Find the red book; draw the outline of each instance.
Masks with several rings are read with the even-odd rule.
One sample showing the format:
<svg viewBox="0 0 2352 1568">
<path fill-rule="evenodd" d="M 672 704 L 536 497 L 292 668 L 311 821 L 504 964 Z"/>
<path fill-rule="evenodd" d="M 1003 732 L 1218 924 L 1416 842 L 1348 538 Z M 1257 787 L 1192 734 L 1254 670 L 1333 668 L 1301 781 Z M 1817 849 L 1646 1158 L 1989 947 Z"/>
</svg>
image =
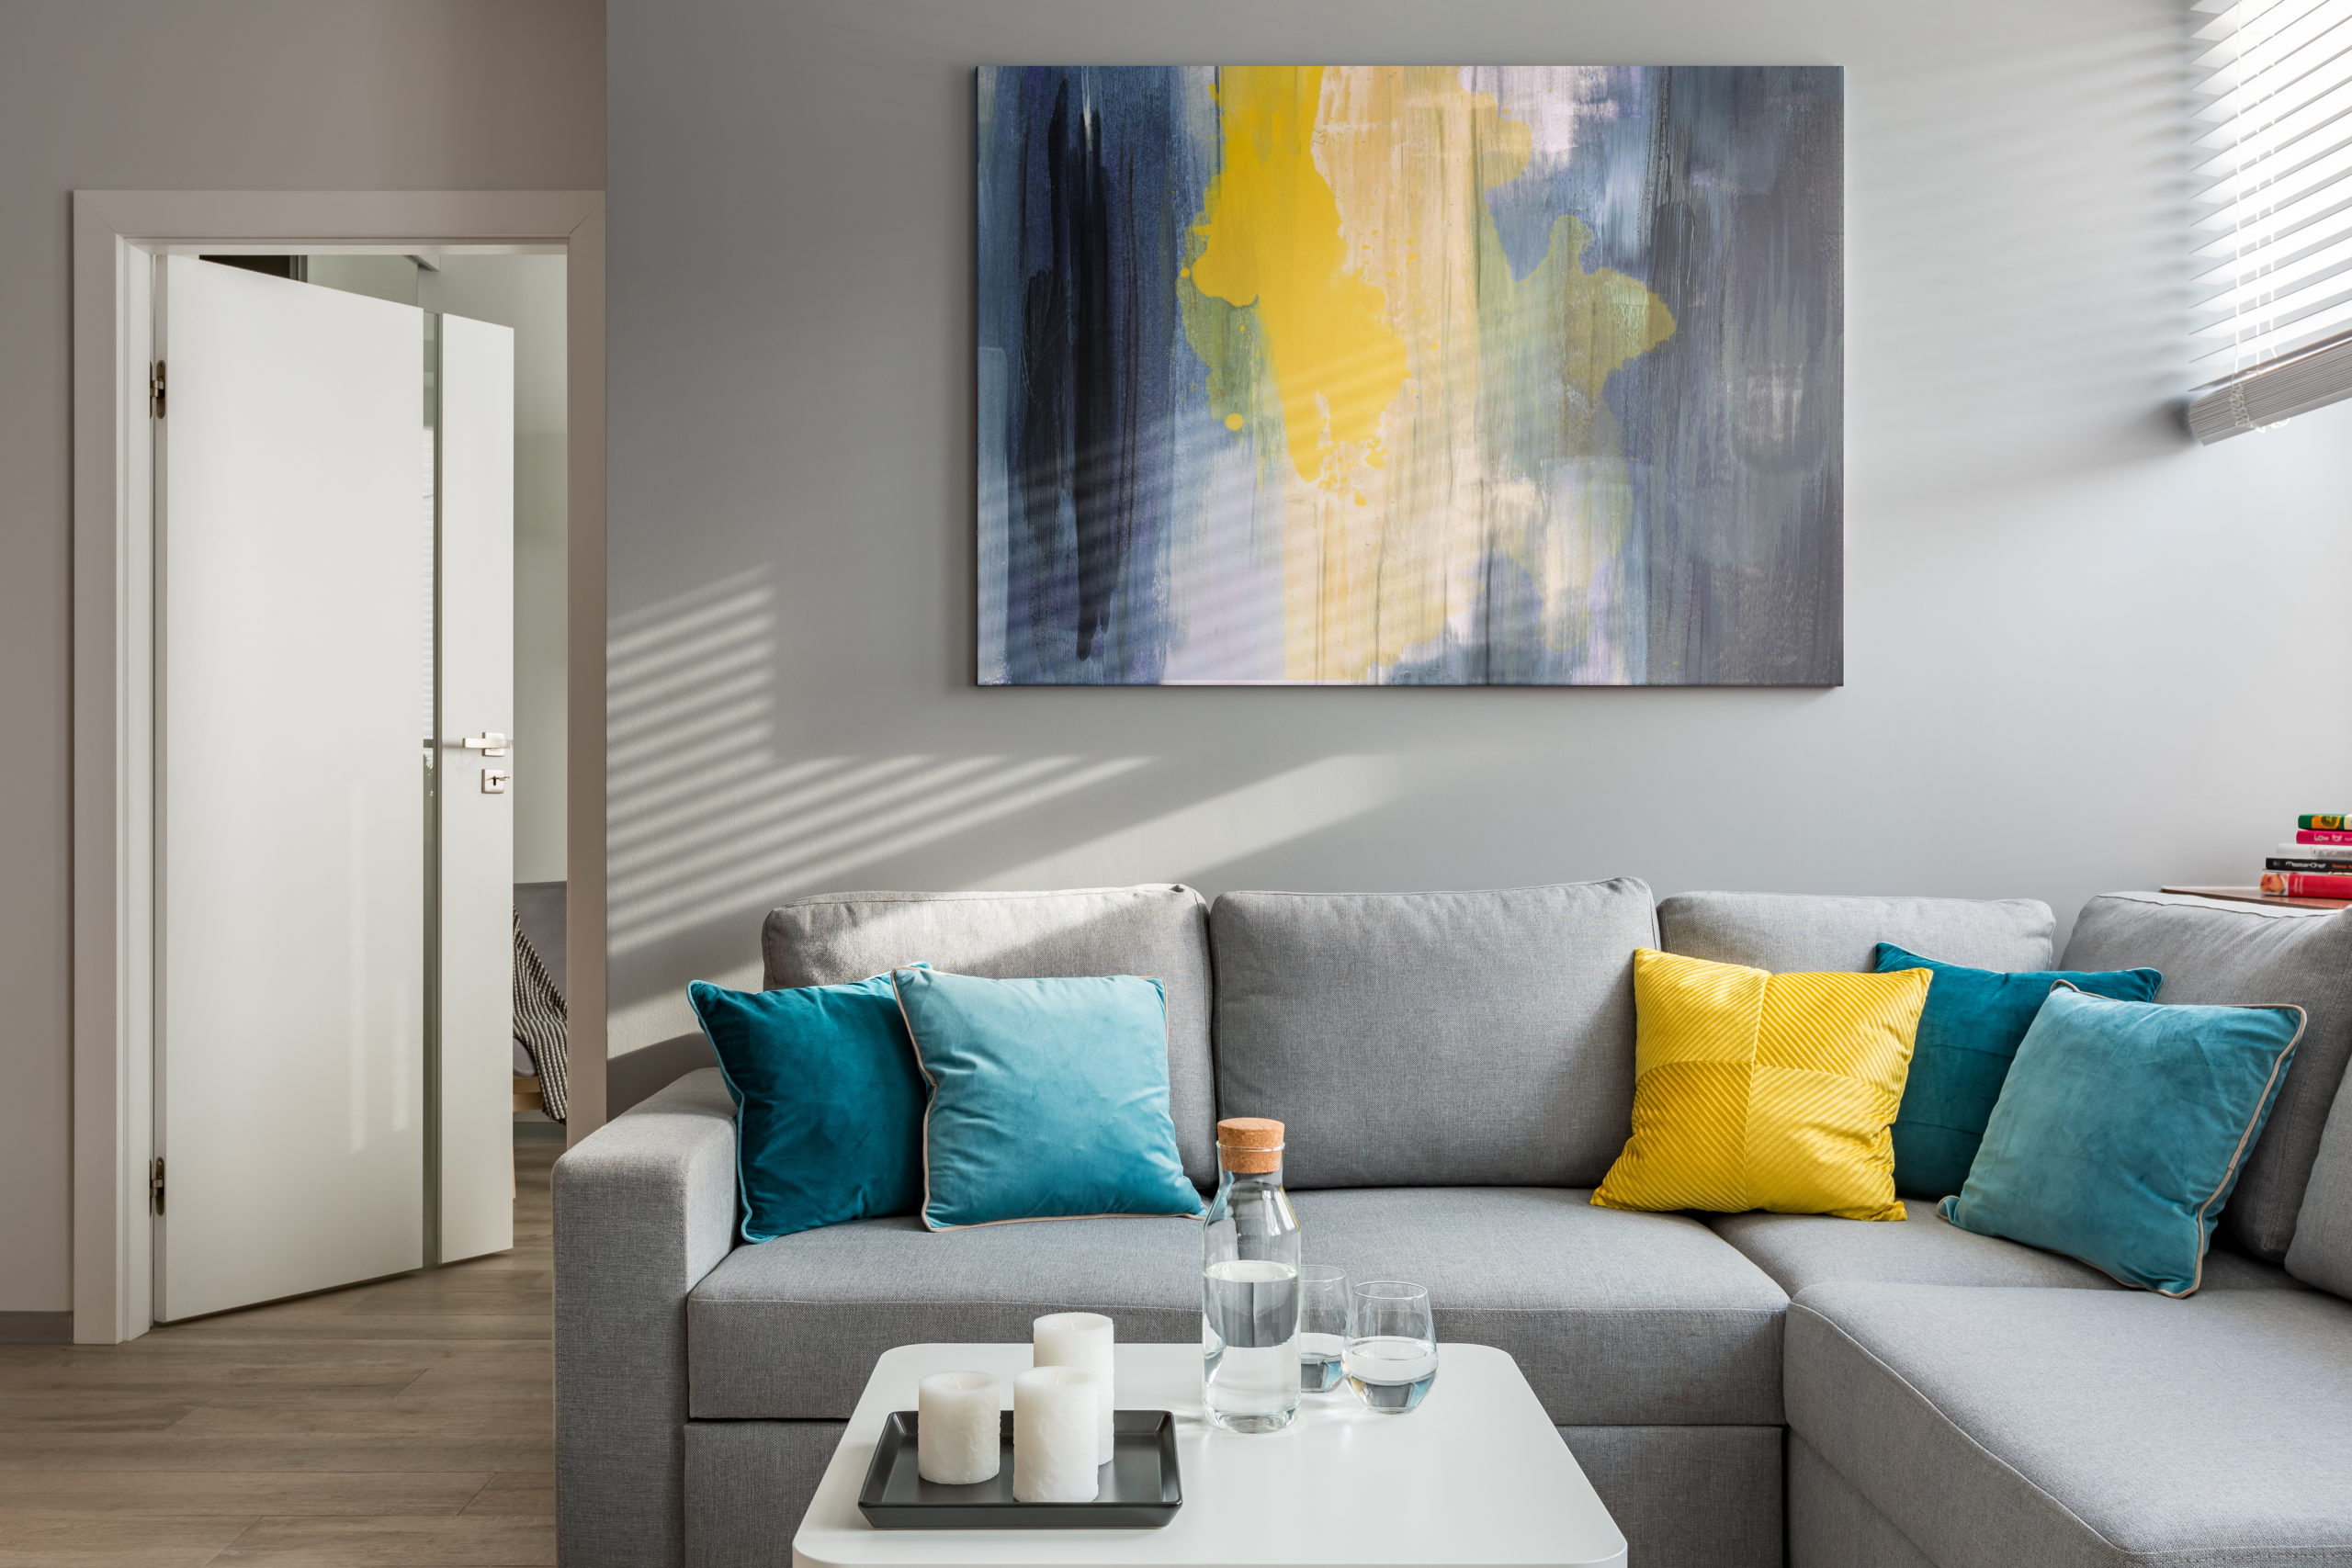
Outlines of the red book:
<svg viewBox="0 0 2352 1568">
<path fill-rule="evenodd" d="M 2352 845 L 2352 830 L 2335 829 L 2299 829 L 2295 835 L 2295 841 L 2305 844 Z"/>
<path fill-rule="evenodd" d="M 2352 874 L 2265 872 L 2259 883 L 2263 893 L 2277 896 L 2333 899 L 2352 899 Z"/>
</svg>

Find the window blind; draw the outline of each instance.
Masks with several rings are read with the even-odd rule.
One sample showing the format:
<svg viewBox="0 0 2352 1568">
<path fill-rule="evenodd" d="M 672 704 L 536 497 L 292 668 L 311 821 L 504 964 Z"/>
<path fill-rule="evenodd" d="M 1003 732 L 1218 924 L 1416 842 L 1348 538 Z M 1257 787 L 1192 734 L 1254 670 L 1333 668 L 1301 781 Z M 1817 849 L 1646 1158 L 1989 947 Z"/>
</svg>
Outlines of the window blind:
<svg viewBox="0 0 2352 1568">
<path fill-rule="evenodd" d="M 2197 0 L 2191 12 L 2211 18 L 2198 30 L 2197 187 L 2195 367 L 2204 384 L 2190 395 L 2188 421 L 2199 440 L 2213 442 L 2352 396 L 2352 0 Z"/>
</svg>

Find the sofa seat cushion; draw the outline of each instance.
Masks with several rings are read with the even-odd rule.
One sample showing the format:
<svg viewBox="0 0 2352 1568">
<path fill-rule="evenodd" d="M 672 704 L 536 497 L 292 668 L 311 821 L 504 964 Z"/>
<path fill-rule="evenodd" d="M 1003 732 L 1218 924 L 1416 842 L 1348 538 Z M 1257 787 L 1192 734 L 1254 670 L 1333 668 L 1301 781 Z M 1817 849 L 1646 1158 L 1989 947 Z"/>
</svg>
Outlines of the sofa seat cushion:
<svg viewBox="0 0 2352 1568">
<path fill-rule="evenodd" d="M 1495 1346 L 1510 1352 L 1555 1421 L 1571 1426 L 1777 1423 L 1780 1320 L 1787 1297 L 1762 1272 L 1688 1216 L 1607 1210 L 1590 1206 L 1589 1190 L 1570 1189 L 1372 1189 L 1294 1193 L 1306 1260 L 1345 1267 L 1352 1279 L 1403 1278 L 1429 1286 L 1440 1339 Z"/>
<path fill-rule="evenodd" d="M 2156 1562 L 2267 1568 L 2352 1565 L 2352 1304 L 2310 1291 L 2233 1291 L 2176 1301 L 2140 1292 L 1848 1283 L 1820 1284 L 1800 1294 L 1787 1317 L 1786 1393 L 1791 1429 L 1940 1568 L 2075 1568 Z"/>
<path fill-rule="evenodd" d="M 1792 1295 L 1838 1280 L 1898 1286 L 2041 1286 L 2067 1291 L 2121 1291 L 2121 1287 L 2086 1263 L 1957 1227 L 1924 1203 L 1906 1203 L 1911 1218 L 1873 1224 L 1806 1213 L 1711 1213 L 1700 1219 Z M 2216 1247 L 2206 1254 L 2206 1291 L 2301 1291 L 2306 1287 L 2279 1266 Z"/>
<path fill-rule="evenodd" d="M 1555 1422 L 1574 1426 L 1768 1425 L 1780 1421 L 1780 1321 L 1788 1298 L 1763 1273 L 1701 1225 L 1682 1216 L 1596 1210 L 1581 1189 L 1344 1190 L 1295 1194 L 1308 1260 L 1341 1265 L 1356 1278 L 1403 1277 L 1430 1286 L 1441 1339 L 1496 1346 L 1512 1354 Z M 734 1251 L 693 1291 L 687 1308 L 691 1415 L 698 1418 L 842 1419 L 850 1413 L 877 1356 L 896 1344 L 951 1341 L 1026 1341 L 1035 1316 L 1062 1309 L 1105 1312 L 1127 1342 L 1196 1342 L 1200 1332 L 1198 1224 L 1148 1219 L 1086 1220 L 928 1233 L 910 1216 L 811 1230 Z"/>
<path fill-rule="evenodd" d="M 1939 1217 L 1929 1203 L 1906 1203 L 1907 1218 L 1895 1223 L 1861 1223 L 1824 1216 L 1755 1213 L 1705 1217 L 1712 1229 L 1792 1295 L 1815 1286 L 1843 1281 L 1974 1286 L 2007 1286 L 2120 1290 L 2121 1286 L 2103 1273 L 2077 1260 L 2005 1240 L 1963 1231 Z"/>
<path fill-rule="evenodd" d="M 1842 1281 L 1972 1286 L 2023 1286 L 2113 1291 L 2124 1288 L 2103 1272 L 2068 1257 L 1960 1229 L 1944 1220 L 1927 1203 L 1910 1203 L 1907 1220 L 1890 1223 L 1859 1223 L 1821 1216 L 1755 1213 L 1701 1218 L 1792 1296 L 1819 1284 Z M 2283 1269 L 2217 1247 L 2207 1255 L 2204 1290 L 2302 1289 Z"/>
<path fill-rule="evenodd" d="M 1196 1340 L 1200 1333 L 1200 1225 L 1196 1220 L 1136 1217 L 1094 1218 L 928 1232 L 916 1216 L 899 1216 L 812 1230 L 736 1249 L 695 1288 L 687 1301 L 690 1413 L 695 1418 L 846 1419 L 884 1349 L 912 1343 L 1027 1341 L 1035 1316 L 1068 1310 L 1101 1312 L 1114 1317 L 1120 1337 L 1137 1342 Z"/>
</svg>

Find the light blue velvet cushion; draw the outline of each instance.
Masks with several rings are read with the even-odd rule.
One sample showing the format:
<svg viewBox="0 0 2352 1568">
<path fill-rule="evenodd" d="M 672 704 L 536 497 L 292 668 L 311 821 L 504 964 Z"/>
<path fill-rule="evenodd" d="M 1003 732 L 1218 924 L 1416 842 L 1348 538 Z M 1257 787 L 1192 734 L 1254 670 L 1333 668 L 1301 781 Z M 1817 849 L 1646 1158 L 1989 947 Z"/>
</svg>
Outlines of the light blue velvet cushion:
<svg viewBox="0 0 2352 1568">
<path fill-rule="evenodd" d="M 2166 1005 L 2101 998 L 2062 985 L 2051 992 L 2019 1045 L 1964 1186 L 1939 1210 L 1953 1225 L 2073 1256 L 2125 1283 L 2175 1297 L 2197 1290 L 2212 1230 L 2271 1110 L 2305 1023 L 2301 1008 Z"/>
<path fill-rule="evenodd" d="M 1896 1192 L 1939 1198 L 1958 1192 L 1966 1178 L 2018 1045 L 2056 981 L 2064 980 L 2087 994 L 2126 1000 L 2153 1001 L 2163 981 L 2161 973 L 2149 967 L 2109 972 L 2037 971 L 2001 972 L 1954 964 L 1916 954 L 1892 942 L 1880 942 L 1874 953 L 1878 973 L 1925 967 L 1934 976 L 1920 1018 L 1907 1079 L 1892 1133 Z"/>
<path fill-rule="evenodd" d="M 712 1044 L 738 1113 L 737 1161 L 744 1240 L 755 1243 L 823 1225 L 913 1212 L 921 1201 L 922 1125 L 925 1091 L 888 975 L 855 983 L 752 992 L 737 991 L 697 981 L 688 986 L 689 999 Z"/>
<path fill-rule="evenodd" d="M 1200 1195 L 1184 1176 L 1169 1107 L 1166 1005 L 1159 981 L 1132 976 L 990 979 L 919 969 L 899 969 L 892 975 L 900 1008 L 932 1099 L 924 1122 L 924 1224 L 934 1231 L 1014 1221 L 1122 1214 L 1193 1216 L 1202 1211 Z"/>
</svg>

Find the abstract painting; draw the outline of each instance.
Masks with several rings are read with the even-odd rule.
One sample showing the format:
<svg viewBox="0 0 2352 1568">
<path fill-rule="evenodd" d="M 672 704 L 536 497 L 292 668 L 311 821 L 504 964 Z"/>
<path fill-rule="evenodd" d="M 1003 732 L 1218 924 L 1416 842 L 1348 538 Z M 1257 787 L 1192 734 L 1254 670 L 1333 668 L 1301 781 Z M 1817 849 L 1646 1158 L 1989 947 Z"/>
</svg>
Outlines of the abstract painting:
<svg viewBox="0 0 2352 1568">
<path fill-rule="evenodd" d="M 1337 67 L 986 67 L 978 89 L 978 676 L 984 684 L 1829 685 L 1842 681 L 1842 73 L 1835 68 Z"/>
</svg>

